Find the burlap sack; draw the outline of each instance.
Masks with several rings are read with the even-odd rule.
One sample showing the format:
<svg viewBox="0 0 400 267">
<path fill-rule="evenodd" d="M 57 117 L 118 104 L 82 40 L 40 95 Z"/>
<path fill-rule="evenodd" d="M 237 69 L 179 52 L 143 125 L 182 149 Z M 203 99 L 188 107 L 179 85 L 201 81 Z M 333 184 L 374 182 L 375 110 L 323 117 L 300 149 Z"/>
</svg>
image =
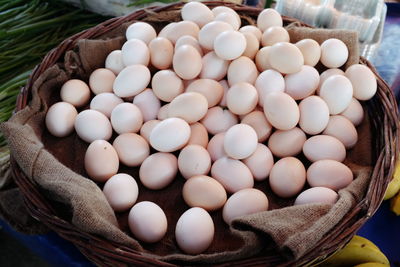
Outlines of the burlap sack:
<svg viewBox="0 0 400 267">
<path fill-rule="evenodd" d="M 174 227 L 179 217 L 188 207 L 182 199 L 181 190 L 184 180 L 179 175 L 171 185 L 161 191 L 151 191 L 139 185 L 139 201 L 150 200 L 161 206 L 166 213 L 169 225 L 167 235 L 157 244 L 145 244 L 137 242 L 130 234 L 127 225 L 127 213 L 115 214 L 101 192 L 102 184 L 97 184 L 87 178 L 83 164 L 83 157 L 88 144 L 79 139 L 75 133 L 65 138 L 55 138 L 48 133 L 43 123 L 47 107 L 60 100 L 59 91 L 62 84 L 70 78 L 81 78 L 86 80 L 91 71 L 102 66 L 107 53 L 120 47 L 123 39 L 119 37 L 105 40 L 84 40 L 79 42 L 76 49 L 65 54 L 65 62 L 53 66 L 43 73 L 34 83 L 31 102 L 7 122 L 2 124 L 1 128 L 8 141 L 13 156 L 25 174 L 42 192 L 56 208 L 56 214 L 84 231 L 89 232 L 130 247 L 146 255 L 168 261 L 183 263 L 214 263 L 248 257 L 260 253 L 280 253 L 287 258 L 298 258 L 314 248 L 318 241 L 329 232 L 364 195 L 369 184 L 371 164 L 371 149 L 370 126 L 367 118 L 359 128 L 359 141 L 356 147 L 348 153 L 347 162 L 351 167 L 355 177 L 354 183 L 339 192 L 340 197 L 336 205 L 326 205 L 314 204 L 298 206 L 292 206 L 294 199 L 282 199 L 273 195 L 266 181 L 256 183 L 255 187 L 265 192 L 270 200 L 270 210 L 234 220 L 230 228 L 224 223 L 220 211 L 211 213 L 215 224 L 215 238 L 213 244 L 203 255 L 185 255 L 179 250 L 174 239 Z M 349 46 L 350 56 L 347 66 L 358 62 L 357 36 L 351 32 L 316 30 L 297 28 L 290 28 L 291 39 L 295 40 L 311 37 L 320 42 L 328 38 L 336 37 L 341 39 Z M 16 188 L 10 185 L 1 192 L 8 192 L 1 200 L 0 211 L 4 213 L 8 207 L 7 194 L 13 189 L 11 196 L 17 202 L 21 200 Z M 138 180 L 138 169 L 121 166 L 120 172 L 129 173 Z M 14 212 L 8 210 L 9 215 Z"/>
</svg>

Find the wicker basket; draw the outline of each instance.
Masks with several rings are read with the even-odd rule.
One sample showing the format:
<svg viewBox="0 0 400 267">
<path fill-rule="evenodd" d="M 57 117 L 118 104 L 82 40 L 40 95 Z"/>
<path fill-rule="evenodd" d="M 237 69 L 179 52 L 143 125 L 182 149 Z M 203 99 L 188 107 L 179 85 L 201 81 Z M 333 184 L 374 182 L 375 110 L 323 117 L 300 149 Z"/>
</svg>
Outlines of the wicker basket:
<svg viewBox="0 0 400 267">
<path fill-rule="evenodd" d="M 361 59 L 360 63 L 369 66 L 378 78 L 378 91 L 376 96 L 366 104 L 370 116 L 373 140 L 374 166 L 371 182 L 365 197 L 336 226 L 330 234 L 323 237 L 319 242 L 316 249 L 312 250 L 296 261 L 289 261 L 277 252 L 273 254 L 260 254 L 255 257 L 219 265 L 223 266 L 227 265 L 250 266 L 260 265 L 267 266 L 288 266 L 318 263 L 341 247 L 345 245 L 355 233 L 374 213 L 378 208 L 382 200 L 387 186 L 393 174 L 394 164 L 398 150 L 398 114 L 396 101 L 388 85 L 381 79 L 368 61 Z M 174 266 L 174 265 L 144 256 L 130 248 L 110 241 L 94 235 L 83 232 L 70 223 L 57 216 L 52 203 L 41 194 L 39 189 L 25 176 L 14 159 L 12 159 L 12 171 L 14 179 L 24 196 L 25 203 L 31 215 L 64 238 L 74 243 L 83 254 L 96 264 L 104 266 L 133 265 L 141 265 Z M 139 20 L 145 21 L 149 15 L 154 16 L 161 13 L 179 10 L 183 4 L 178 3 L 162 7 L 153 7 L 146 10 L 140 10 L 127 16 L 111 19 L 95 27 L 79 33 L 64 41 L 56 48 L 47 54 L 40 65 L 35 68 L 27 84 L 22 90 L 17 101 L 17 110 L 23 109 L 28 103 L 30 99 L 30 94 L 34 82 L 46 69 L 62 60 L 66 51 L 73 49 L 79 39 L 93 38 L 111 31 L 118 26 L 124 23 Z M 236 10 L 245 21 L 248 17 L 255 19 L 261 10 L 249 7 L 221 2 L 205 2 L 211 7 L 222 5 L 228 6 Z M 301 26 L 310 27 L 292 18 L 284 17 L 284 25 L 295 22 Z"/>
</svg>

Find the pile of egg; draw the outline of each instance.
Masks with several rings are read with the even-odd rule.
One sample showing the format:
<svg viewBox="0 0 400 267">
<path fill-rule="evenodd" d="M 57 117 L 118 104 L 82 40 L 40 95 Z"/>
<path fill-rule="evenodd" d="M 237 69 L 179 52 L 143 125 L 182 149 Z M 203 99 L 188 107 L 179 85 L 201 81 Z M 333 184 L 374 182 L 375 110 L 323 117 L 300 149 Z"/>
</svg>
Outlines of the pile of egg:
<svg viewBox="0 0 400 267">
<path fill-rule="evenodd" d="M 292 44 L 280 16 L 275 10 L 267 9 L 258 14 L 257 26 L 241 26 L 241 19 L 233 9 L 221 6 L 211 9 L 199 2 L 188 2 L 181 10 L 183 21 L 170 23 L 157 34 L 152 25 L 142 22 L 133 23 L 126 31 L 127 40 L 120 50 L 112 51 L 107 57 L 104 68 L 97 69 L 90 76 L 88 84 L 78 79 L 69 80 L 61 88 L 61 101 L 49 108 L 46 118 L 47 129 L 56 137 L 68 136 L 74 129 L 79 137 L 90 144 L 85 154 L 84 165 L 89 177 L 95 181 L 104 184 L 103 191 L 111 207 L 117 212 L 129 211 L 129 225 L 134 237 L 145 242 L 158 242 L 166 234 L 168 223 L 164 212 L 156 203 L 145 201 L 135 204 L 139 193 L 137 182 L 152 190 L 162 190 L 174 180 L 178 171 L 187 179 L 182 190 L 183 199 L 190 208 L 178 220 L 175 233 L 177 243 L 184 252 L 191 254 L 202 253 L 211 244 L 214 234 L 214 223 L 208 212 L 222 209 L 223 219 L 228 225 L 234 219 L 244 215 L 268 210 L 268 197 L 261 191 L 253 188 L 255 181 L 266 183 L 278 197 L 296 198 L 294 205 L 310 203 L 336 203 L 337 191 L 349 185 L 353 179 L 352 171 L 341 162 L 346 158 L 346 151 L 355 145 L 358 137 L 356 127 L 363 121 L 363 109 L 359 101 L 371 99 L 377 90 L 376 78 L 368 67 L 358 64 L 352 65 L 344 71 L 340 69 L 348 59 L 348 48 L 340 39 L 328 39 L 320 45 L 315 40 L 305 39 Z M 120 163 L 129 167 L 139 167 L 139 178 L 118 172 Z M 328 69 L 320 74 L 314 67 L 319 61 Z M 302 152 L 310 165 L 306 170 L 303 162 L 296 158 Z M 114 130 L 118 136 L 109 144 Z M 310 188 L 303 191 L 307 182 Z"/>
</svg>

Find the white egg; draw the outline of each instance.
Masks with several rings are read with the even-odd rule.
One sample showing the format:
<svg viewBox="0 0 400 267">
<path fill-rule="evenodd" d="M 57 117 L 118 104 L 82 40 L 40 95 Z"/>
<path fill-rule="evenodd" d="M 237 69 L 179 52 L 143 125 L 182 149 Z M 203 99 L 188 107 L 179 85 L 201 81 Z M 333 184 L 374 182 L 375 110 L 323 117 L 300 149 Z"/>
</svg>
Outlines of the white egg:
<svg viewBox="0 0 400 267">
<path fill-rule="evenodd" d="M 345 72 L 345 76 L 350 80 L 353 86 L 353 95 L 356 99 L 361 100 L 368 100 L 372 98 L 375 94 L 377 90 L 377 81 L 375 76 L 373 72 L 367 66 L 359 64 L 354 64 L 348 68 Z"/>
<path fill-rule="evenodd" d="M 122 60 L 122 51 L 120 50 L 114 50 L 108 55 L 105 61 L 105 68 L 110 70 L 116 75 L 118 75 L 122 70 L 125 66 Z"/>
<path fill-rule="evenodd" d="M 227 109 L 222 109 L 221 107 L 218 106 L 210 108 L 205 116 L 201 121 L 201 122 L 205 127 L 209 133 L 214 135 L 223 132 L 227 131 L 230 127 L 238 123 L 238 117 Z"/>
<path fill-rule="evenodd" d="M 122 52 L 122 60 L 125 66 L 137 65 L 138 64 L 146 66 L 149 64 L 150 58 L 150 52 L 146 44 L 146 43 L 141 40 L 137 39 L 131 39 L 124 43 L 121 50 Z"/>
<path fill-rule="evenodd" d="M 149 24 L 145 22 L 135 22 L 128 27 L 126 31 L 126 36 L 127 40 L 134 39 L 138 39 L 142 41 L 147 44 L 149 44 L 152 40 L 156 38 L 157 35 L 155 29 Z"/>
<path fill-rule="evenodd" d="M 200 28 L 202 27 L 209 22 L 210 22 L 214 19 L 214 15 L 213 13 L 207 6 L 200 2 L 188 2 L 182 7 L 181 12 L 182 19 L 186 21 L 192 21 L 196 23 Z"/>
<path fill-rule="evenodd" d="M 224 60 L 220 58 L 216 55 L 214 51 L 212 51 L 208 53 L 202 58 L 202 64 L 203 66 L 200 74 L 200 78 L 207 79 L 212 79 L 218 81 L 222 79 L 226 76 L 229 64 L 229 60 Z"/>
<path fill-rule="evenodd" d="M 111 113 L 114 108 L 118 105 L 124 102 L 121 98 L 112 93 L 100 93 L 93 98 L 90 103 L 90 109 L 99 111 L 109 118 L 111 117 Z"/>
<path fill-rule="evenodd" d="M 238 31 L 244 34 L 246 33 L 250 33 L 253 34 L 257 39 L 259 43 L 261 41 L 262 33 L 260 29 L 255 26 L 251 25 L 247 25 L 242 27 Z"/>
<path fill-rule="evenodd" d="M 267 8 L 260 12 L 257 19 L 257 27 L 263 32 L 270 27 L 274 26 L 278 26 L 282 27 L 283 25 L 283 21 L 281 15 L 275 10 L 271 8 Z"/>
<path fill-rule="evenodd" d="M 258 139 L 257 134 L 254 129 L 250 126 L 246 124 L 237 124 L 228 129 L 225 134 L 224 141 L 224 149 L 227 155 L 235 159 L 243 159 L 248 157 L 253 154 L 257 147 Z"/>
<path fill-rule="evenodd" d="M 76 118 L 78 114 L 75 107 L 69 103 L 65 102 L 58 102 L 49 108 L 46 114 L 45 123 L 47 128 L 52 135 L 58 137 L 64 137 L 68 135 L 73 132 L 74 128 L 74 123 Z"/>
<path fill-rule="evenodd" d="M 318 71 L 314 68 L 310 66 L 304 65 L 299 72 L 285 75 L 285 93 L 289 94 L 292 98 L 296 100 L 300 100 L 305 98 L 313 94 L 318 87 L 320 78 Z"/>
<path fill-rule="evenodd" d="M 325 41 L 321 44 L 321 56 L 320 60 L 323 65 L 329 68 L 338 68 L 345 64 L 348 58 L 349 53 L 346 44 L 342 41 L 338 39 L 334 38 L 332 38 Z"/>
<path fill-rule="evenodd" d="M 299 105 L 300 115 L 299 125 L 302 130 L 306 133 L 312 135 L 318 134 L 324 130 L 328 124 L 329 118 L 329 109 L 327 105 L 324 100 L 317 96 L 309 96 L 301 101 Z"/>
<path fill-rule="evenodd" d="M 259 103 L 262 107 L 264 104 L 264 99 L 267 94 L 275 91 L 284 92 L 285 86 L 285 81 L 282 75 L 278 72 L 274 70 L 265 70 L 258 76 L 255 82 L 255 86 L 258 92 L 259 98 L 258 97 Z"/>
<path fill-rule="evenodd" d="M 237 19 L 237 14 L 228 12 L 222 12 L 215 16 L 214 21 L 222 21 L 227 23 L 230 24 L 235 31 L 239 30 L 239 29 L 241 25 L 241 21 Z"/>
<path fill-rule="evenodd" d="M 172 152 L 177 150 L 183 147 L 188 141 L 190 137 L 191 130 L 189 124 L 185 121 L 179 118 L 169 118 L 162 121 L 154 127 L 150 135 L 150 143 L 153 148 L 159 151 L 164 152 Z"/>
<path fill-rule="evenodd" d="M 144 90 L 148 85 L 150 81 L 151 77 L 150 71 L 146 66 L 140 65 L 132 65 L 123 69 L 118 75 L 114 82 L 113 86 L 113 90 L 116 95 L 120 97 L 132 97 L 138 94 Z"/>
<path fill-rule="evenodd" d="M 202 27 L 198 34 L 198 39 L 201 46 L 205 49 L 209 50 L 213 50 L 214 46 L 214 41 L 217 36 L 221 33 L 225 31 L 229 31 L 233 30 L 232 26 L 229 24 L 225 22 L 219 21 L 213 21 L 209 23 L 208 23 Z"/>
<path fill-rule="evenodd" d="M 266 117 L 271 124 L 276 128 L 282 130 L 287 130 L 291 129 L 295 127 L 299 121 L 300 115 L 299 109 L 294 99 L 287 94 L 282 92 L 275 91 L 268 94 L 264 97 L 264 112 Z"/>
<path fill-rule="evenodd" d="M 225 60 L 234 60 L 242 55 L 246 48 L 246 40 L 245 36 L 241 33 L 236 31 L 224 31 L 216 36 L 214 43 L 214 50 L 217 56 Z"/>
<path fill-rule="evenodd" d="M 113 128 L 118 134 L 129 133 L 135 133 L 139 131 L 143 123 L 143 117 L 141 112 L 139 108 L 135 105 L 131 103 L 121 103 L 112 110 L 111 117 L 111 123 Z"/>
<path fill-rule="evenodd" d="M 113 176 L 106 182 L 103 188 L 103 192 L 108 202 L 113 209 L 118 212 L 126 211 L 132 207 L 136 201 L 138 197 L 139 191 L 138 186 L 134 178 L 127 174 L 121 173 Z"/>
<path fill-rule="evenodd" d="M 90 90 L 87 84 L 84 82 L 80 80 L 76 79 L 66 81 L 61 88 L 60 93 L 61 100 L 65 102 L 69 103 L 76 107 L 81 107 L 85 105 L 89 102 L 90 98 Z"/>
<path fill-rule="evenodd" d="M 341 113 L 340 114 L 348 119 L 356 126 L 360 125 L 363 120 L 364 116 L 364 112 L 363 108 L 361 104 L 357 99 L 353 98 L 352 99 L 352 100 L 347 108 Z"/>
<path fill-rule="evenodd" d="M 77 115 L 75 121 L 74 126 L 77 133 L 80 138 L 86 142 L 90 143 L 96 140 L 110 140 L 112 133 L 112 129 L 111 124 L 107 117 L 98 111 L 94 110 L 84 110 Z"/>
<path fill-rule="evenodd" d="M 327 103 L 329 110 L 330 114 L 334 115 L 338 114 L 342 112 L 349 106 L 352 99 L 353 93 L 353 88 L 351 82 L 345 76 L 341 75 L 333 75 L 326 80 L 321 86 L 319 94 L 322 99 Z"/>
<path fill-rule="evenodd" d="M 144 122 L 148 122 L 147 121 L 156 119 L 157 117 L 158 112 L 161 106 L 161 102 L 160 101 L 155 95 L 152 89 L 147 89 L 135 96 L 133 100 L 133 104 L 137 106 L 140 110 L 142 114 Z"/>
</svg>

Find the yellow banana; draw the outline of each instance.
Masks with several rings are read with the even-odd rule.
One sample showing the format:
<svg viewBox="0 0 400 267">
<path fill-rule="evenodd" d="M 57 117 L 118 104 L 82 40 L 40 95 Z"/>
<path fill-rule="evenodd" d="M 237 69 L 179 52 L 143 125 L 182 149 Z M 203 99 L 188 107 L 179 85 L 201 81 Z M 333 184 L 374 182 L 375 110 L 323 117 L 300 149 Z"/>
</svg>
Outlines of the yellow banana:
<svg viewBox="0 0 400 267">
<path fill-rule="evenodd" d="M 394 174 L 392 179 L 389 184 L 385 193 L 384 200 L 390 199 L 391 198 L 395 196 L 398 191 L 399 193 L 400 187 L 400 161 L 397 161 Z"/>
<path fill-rule="evenodd" d="M 374 243 L 367 239 L 361 236 L 356 235 L 352 238 L 351 242 L 357 243 L 361 245 L 363 244 L 368 245 L 374 248 L 375 248 L 380 251 L 379 247 L 374 244 Z"/>
<path fill-rule="evenodd" d="M 377 262 L 369 262 L 367 263 L 360 264 L 358 265 L 353 266 L 355 267 L 388 267 L 388 265 Z"/>
<path fill-rule="evenodd" d="M 399 192 L 396 196 L 391 199 L 391 210 L 398 216 L 400 216 L 400 194 Z"/>
</svg>

